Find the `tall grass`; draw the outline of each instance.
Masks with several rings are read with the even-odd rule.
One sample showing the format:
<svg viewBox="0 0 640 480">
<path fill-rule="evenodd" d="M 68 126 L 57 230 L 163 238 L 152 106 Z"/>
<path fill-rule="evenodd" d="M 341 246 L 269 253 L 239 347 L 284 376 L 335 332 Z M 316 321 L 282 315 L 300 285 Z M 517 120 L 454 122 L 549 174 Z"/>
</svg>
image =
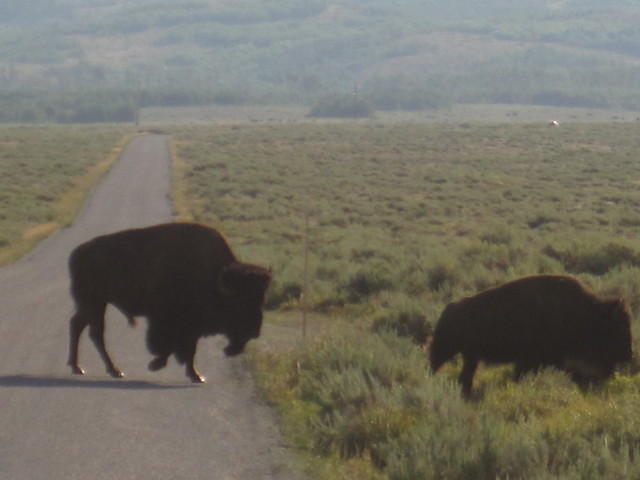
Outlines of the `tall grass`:
<svg viewBox="0 0 640 480">
<path fill-rule="evenodd" d="M 633 333 L 639 333 L 636 315 L 640 306 L 640 224 L 635 215 L 640 166 L 634 159 L 640 149 L 639 125 L 563 125 L 560 129 L 532 126 L 385 125 L 373 121 L 363 124 L 260 126 L 225 126 L 175 131 L 175 148 L 181 167 L 175 186 L 186 194 L 181 202 L 192 218 L 221 228 L 241 257 L 273 267 L 275 280 L 268 299 L 270 309 L 297 309 L 304 282 L 304 244 L 309 244 L 309 289 L 305 303 L 331 319 L 331 328 L 301 346 L 294 342 L 279 351 L 255 349 L 253 359 L 262 387 L 282 412 L 287 438 L 303 452 L 317 478 L 632 478 L 638 474 L 640 399 L 637 361 L 619 372 L 606 388 L 580 392 L 563 373 L 549 369 L 513 384 L 510 367 L 482 367 L 476 377 L 478 402 L 462 402 L 456 380 L 460 365 L 454 361 L 433 377 L 426 369 L 425 344 L 442 309 L 449 302 L 513 278 L 536 273 L 573 274 L 601 295 L 624 296 L 633 311 Z"/>
</svg>

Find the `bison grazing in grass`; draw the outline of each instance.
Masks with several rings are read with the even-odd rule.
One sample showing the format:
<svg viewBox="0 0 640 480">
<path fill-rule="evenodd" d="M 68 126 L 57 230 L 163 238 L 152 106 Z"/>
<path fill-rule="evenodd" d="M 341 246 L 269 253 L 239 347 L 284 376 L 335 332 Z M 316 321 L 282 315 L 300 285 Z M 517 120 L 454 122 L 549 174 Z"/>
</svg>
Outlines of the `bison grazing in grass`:
<svg viewBox="0 0 640 480">
<path fill-rule="evenodd" d="M 186 364 L 186 374 L 194 382 L 204 382 L 194 365 L 194 358 L 199 337 L 223 333 L 230 341 L 224 350 L 227 355 L 241 354 L 248 340 L 259 337 L 262 321 L 262 306 L 266 290 L 270 281 L 270 272 L 262 267 L 238 262 L 221 233 L 199 224 L 175 223 L 123 231 L 95 238 L 77 247 L 70 255 L 71 293 L 76 305 L 76 312 L 70 320 L 70 335 L 69 364 L 76 375 L 84 373 L 78 362 L 78 343 L 83 330 L 89 325 L 89 334 L 112 377 L 123 377 L 122 372 L 115 366 L 106 350 L 104 340 L 104 315 L 107 304 L 115 305 L 132 323 L 135 316 L 145 316 L 148 320 L 147 347 L 155 357 L 149 364 L 150 371 L 164 368 L 171 353 L 181 363 Z"/>
<path fill-rule="evenodd" d="M 473 377 L 479 361 L 515 364 L 514 376 L 516 380 L 526 373 L 547 366 L 552 366 L 568 372 L 576 383 L 583 385 L 608 378 L 617 363 L 629 361 L 631 356 L 630 316 L 623 301 L 619 299 L 599 299 L 574 279 L 566 276 L 541 275 L 521 278 L 450 304 L 444 310 L 436 326 L 430 350 L 430 362 L 433 373 L 459 352 L 463 357 L 463 367 L 458 379 L 466 396 L 470 395 Z"/>
</svg>

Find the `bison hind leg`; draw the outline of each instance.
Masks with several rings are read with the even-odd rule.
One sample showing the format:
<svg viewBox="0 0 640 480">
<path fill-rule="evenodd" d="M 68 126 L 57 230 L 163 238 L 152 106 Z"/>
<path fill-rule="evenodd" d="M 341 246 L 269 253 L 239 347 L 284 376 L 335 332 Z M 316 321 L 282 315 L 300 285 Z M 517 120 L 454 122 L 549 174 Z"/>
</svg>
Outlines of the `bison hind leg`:
<svg viewBox="0 0 640 480">
<path fill-rule="evenodd" d="M 165 367 L 169 357 L 173 352 L 173 348 L 172 333 L 160 322 L 150 322 L 147 332 L 146 340 L 148 349 L 155 357 L 148 365 L 148 369 L 151 371 L 157 371 Z"/>
<path fill-rule="evenodd" d="M 90 319 L 87 315 L 79 311 L 77 311 L 70 319 L 69 333 L 70 337 L 69 352 L 68 364 L 71 368 L 73 374 L 84 375 L 85 371 L 78 365 L 78 349 L 80 336 L 89 323 Z"/>
<path fill-rule="evenodd" d="M 68 363 L 71 367 L 72 373 L 82 375 L 85 371 L 78 365 L 78 347 L 80 336 L 87 326 L 89 326 L 89 335 L 100 355 L 106 367 L 107 372 L 114 378 L 120 378 L 125 375 L 115 366 L 106 349 L 104 339 L 104 313 L 106 308 L 106 304 L 102 304 L 97 307 L 93 306 L 87 307 L 86 305 L 79 307 L 74 315 L 70 318 L 70 342 Z"/>
<path fill-rule="evenodd" d="M 149 352 L 158 357 L 163 357 L 167 358 L 173 352 L 173 341 L 172 339 L 175 334 L 161 322 L 150 321 L 149 324 L 146 336 L 146 342 Z"/>
</svg>

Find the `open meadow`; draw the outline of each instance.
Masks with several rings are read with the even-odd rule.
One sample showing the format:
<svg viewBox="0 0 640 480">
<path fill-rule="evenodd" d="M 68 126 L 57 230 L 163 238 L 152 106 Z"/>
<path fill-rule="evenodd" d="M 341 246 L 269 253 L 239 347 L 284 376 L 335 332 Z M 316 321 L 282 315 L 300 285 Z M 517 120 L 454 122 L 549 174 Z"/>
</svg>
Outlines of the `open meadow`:
<svg viewBox="0 0 640 480">
<path fill-rule="evenodd" d="M 0 265 L 15 259 L 53 231 L 71 221 L 81 204 L 86 193 L 117 158 L 129 134 L 134 133 L 130 126 L 1 126 L 0 131 Z"/>
<path fill-rule="evenodd" d="M 254 344 L 251 356 L 261 386 L 280 412 L 288 442 L 299 449 L 305 467 L 318 478 L 380 479 L 579 478 L 633 478 L 640 475 L 640 378 L 637 360 L 621 369 L 605 387 L 581 392 L 564 373 L 549 369 L 513 384 L 510 367 L 481 367 L 474 381 L 478 402 L 463 402 L 455 380 L 461 363 L 448 365 L 435 376 L 428 373 L 424 345 L 446 303 L 511 279 L 535 273 L 560 273 L 575 276 L 599 294 L 624 297 L 632 312 L 635 338 L 640 332 L 636 313 L 640 312 L 640 124 L 562 124 L 560 128 L 538 125 L 342 123 L 283 125 L 223 125 L 175 128 L 173 139 L 175 159 L 174 198 L 177 217 L 206 223 L 221 229 L 242 259 L 271 266 L 275 279 L 268 297 L 268 322 L 280 327 Z M 301 340 L 301 310 L 308 309 L 310 335 Z"/>
</svg>

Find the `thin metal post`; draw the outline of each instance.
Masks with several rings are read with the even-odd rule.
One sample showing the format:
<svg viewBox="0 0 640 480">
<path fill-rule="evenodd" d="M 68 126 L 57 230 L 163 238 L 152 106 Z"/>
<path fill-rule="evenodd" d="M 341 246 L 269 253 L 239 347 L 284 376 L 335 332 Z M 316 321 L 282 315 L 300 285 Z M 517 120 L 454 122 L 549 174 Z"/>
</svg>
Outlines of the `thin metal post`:
<svg viewBox="0 0 640 480">
<path fill-rule="evenodd" d="M 302 337 L 304 341 L 306 338 L 307 330 L 308 290 L 308 280 L 309 258 L 309 215 L 307 211 L 305 215 L 304 244 L 304 266 L 303 277 L 302 304 Z"/>
</svg>

